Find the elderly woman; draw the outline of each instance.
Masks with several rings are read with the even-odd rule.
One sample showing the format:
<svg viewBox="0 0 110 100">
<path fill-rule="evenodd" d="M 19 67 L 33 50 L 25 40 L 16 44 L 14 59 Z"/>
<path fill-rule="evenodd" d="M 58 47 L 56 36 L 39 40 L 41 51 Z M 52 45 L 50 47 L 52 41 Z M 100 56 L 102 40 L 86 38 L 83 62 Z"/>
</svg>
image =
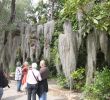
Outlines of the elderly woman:
<svg viewBox="0 0 110 100">
<path fill-rule="evenodd" d="M 32 96 L 32 100 L 36 100 L 36 93 L 37 89 L 38 81 L 41 81 L 41 77 L 39 71 L 35 68 L 37 68 L 37 64 L 36 63 L 32 63 L 32 67 L 28 70 L 27 79 L 27 84 L 28 96 L 28 100 L 31 100 L 31 96 Z"/>
<path fill-rule="evenodd" d="M 28 62 L 26 60 L 23 64 L 22 71 L 22 90 L 25 91 L 26 91 L 26 79 L 28 71 Z"/>
<path fill-rule="evenodd" d="M 23 86 L 26 82 L 26 80 L 28 69 L 28 62 L 24 62 L 22 70 L 22 71 L 23 76 L 22 81 Z"/>
<path fill-rule="evenodd" d="M 19 62 L 17 62 L 16 67 L 17 65 L 15 73 L 15 79 L 17 82 L 17 91 L 20 92 L 21 90 L 21 85 L 22 73 L 21 63 Z"/>
</svg>

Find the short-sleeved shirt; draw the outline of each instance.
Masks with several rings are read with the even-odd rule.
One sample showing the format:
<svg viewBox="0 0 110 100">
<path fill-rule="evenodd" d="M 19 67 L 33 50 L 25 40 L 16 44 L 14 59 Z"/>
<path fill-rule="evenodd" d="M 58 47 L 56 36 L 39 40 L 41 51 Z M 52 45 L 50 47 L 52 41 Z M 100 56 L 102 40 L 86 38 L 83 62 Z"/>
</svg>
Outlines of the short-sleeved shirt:
<svg viewBox="0 0 110 100">
<path fill-rule="evenodd" d="M 21 67 L 17 67 L 15 73 L 15 80 L 21 80 L 22 76 L 22 71 Z"/>
<path fill-rule="evenodd" d="M 27 77 L 27 81 L 26 79 L 27 83 L 32 84 L 37 84 L 37 79 L 36 81 L 37 78 L 40 82 L 42 79 L 39 71 L 35 69 L 30 69 L 28 72 Z M 34 78 L 36 77 L 36 79 Z M 34 74 L 34 75 L 33 76 L 33 74 Z M 35 77 L 34 76 L 35 74 Z"/>
</svg>

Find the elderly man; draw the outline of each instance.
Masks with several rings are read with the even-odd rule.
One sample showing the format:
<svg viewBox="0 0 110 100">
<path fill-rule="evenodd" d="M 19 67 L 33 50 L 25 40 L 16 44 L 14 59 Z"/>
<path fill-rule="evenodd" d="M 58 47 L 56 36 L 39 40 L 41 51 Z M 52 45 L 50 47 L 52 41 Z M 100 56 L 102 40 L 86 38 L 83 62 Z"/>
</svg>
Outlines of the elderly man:
<svg viewBox="0 0 110 100">
<path fill-rule="evenodd" d="M 37 64 L 36 63 L 32 63 L 32 67 L 28 70 L 27 79 L 27 84 L 28 96 L 28 100 L 31 100 L 31 96 L 32 96 L 32 100 L 36 100 L 36 93 L 38 85 L 38 81 L 39 81 L 43 80 L 41 78 L 41 76 L 38 70 L 37 69 Z"/>
<path fill-rule="evenodd" d="M 48 78 L 48 74 L 49 72 L 47 66 L 46 68 L 46 64 L 44 60 L 41 60 L 40 63 L 40 72 L 42 79 L 43 80 L 39 82 L 38 87 L 38 92 L 39 100 L 47 100 L 48 84 L 47 79 Z"/>
</svg>

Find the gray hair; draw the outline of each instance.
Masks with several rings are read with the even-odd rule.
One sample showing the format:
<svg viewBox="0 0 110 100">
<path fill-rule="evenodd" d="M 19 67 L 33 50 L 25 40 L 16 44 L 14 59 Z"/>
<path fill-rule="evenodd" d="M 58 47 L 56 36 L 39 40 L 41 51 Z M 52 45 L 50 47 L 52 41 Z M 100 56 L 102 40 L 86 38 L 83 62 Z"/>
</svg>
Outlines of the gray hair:
<svg viewBox="0 0 110 100">
<path fill-rule="evenodd" d="M 16 64 L 17 68 L 19 66 L 21 66 L 21 64 L 22 63 L 18 62 Z"/>
<path fill-rule="evenodd" d="M 37 66 L 37 63 L 32 63 L 32 68 L 34 69 L 35 68 L 36 70 Z"/>
<path fill-rule="evenodd" d="M 27 65 L 28 65 L 28 62 L 26 61 L 22 64 Z"/>
</svg>

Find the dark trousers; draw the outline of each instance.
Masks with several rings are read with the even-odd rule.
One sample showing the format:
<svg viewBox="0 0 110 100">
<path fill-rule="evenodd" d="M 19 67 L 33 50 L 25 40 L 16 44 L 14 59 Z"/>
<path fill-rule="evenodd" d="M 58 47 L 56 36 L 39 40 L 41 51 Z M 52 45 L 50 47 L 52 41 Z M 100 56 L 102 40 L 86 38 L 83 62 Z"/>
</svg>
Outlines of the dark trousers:
<svg viewBox="0 0 110 100">
<path fill-rule="evenodd" d="M 36 89 L 37 91 L 36 87 L 37 89 L 36 84 L 27 84 L 28 95 L 27 99 L 28 98 L 27 100 L 31 100 L 31 96 L 32 98 L 32 100 L 36 100 Z"/>
</svg>

